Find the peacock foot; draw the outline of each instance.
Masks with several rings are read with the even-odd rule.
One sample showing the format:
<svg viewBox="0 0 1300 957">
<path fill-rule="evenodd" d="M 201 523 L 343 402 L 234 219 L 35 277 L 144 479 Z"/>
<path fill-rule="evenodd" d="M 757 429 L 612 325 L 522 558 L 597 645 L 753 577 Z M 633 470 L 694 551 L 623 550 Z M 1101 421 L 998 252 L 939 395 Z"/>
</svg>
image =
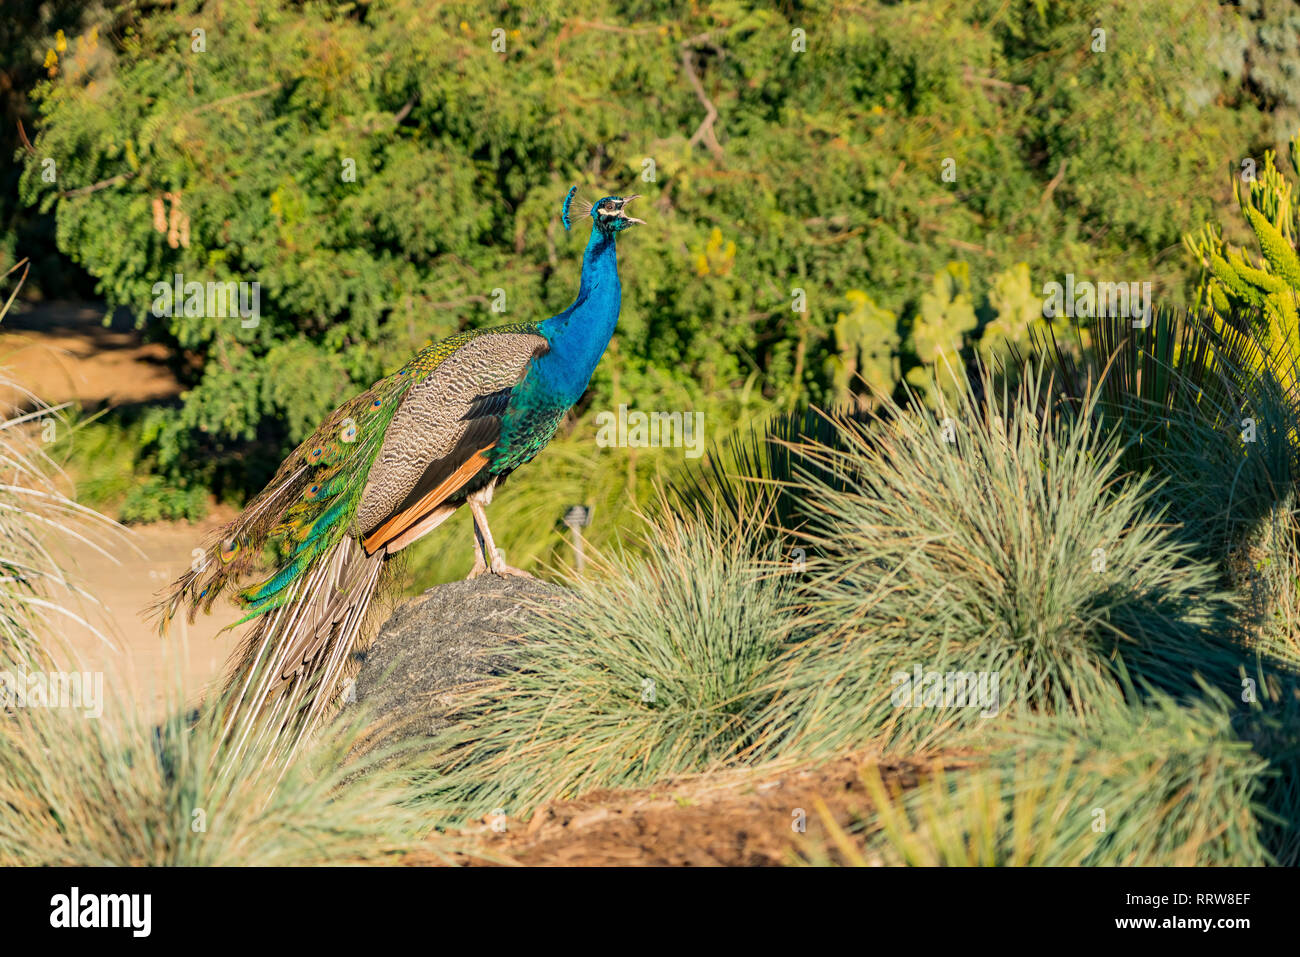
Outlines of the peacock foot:
<svg viewBox="0 0 1300 957">
<path fill-rule="evenodd" d="M 490 570 L 480 554 L 476 558 L 473 568 L 466 577 L 466 580 L 472 580 L 486 573 Z"/>
<path fill-rule="evenodd" d="M 507 565 L 503 562 L 494 562 L 491 569 L 492 573 L 502 577 L 517 577 L 527 579 L 536 580 L 535 576 L 525 571 Z"/>
</svg>

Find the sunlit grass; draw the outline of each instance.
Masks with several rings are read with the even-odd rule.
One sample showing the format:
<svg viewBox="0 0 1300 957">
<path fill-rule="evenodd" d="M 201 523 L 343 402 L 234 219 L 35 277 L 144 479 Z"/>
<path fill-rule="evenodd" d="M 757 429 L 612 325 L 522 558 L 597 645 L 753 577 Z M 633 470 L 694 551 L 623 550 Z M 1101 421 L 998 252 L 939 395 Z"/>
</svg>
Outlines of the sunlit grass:
<svg viewBox="0 0 1300 957">
<path fill-rule="evenodd" d="M 286 865 L 388 862 L 430 830 L 428 818 L 409 809 L 411 794 L 391 754 L 356 757 L 367 728 L 356 722 L 336 727 L 283 769 L 267 760 L 272 738 L 238 748 L 220 732 L 221 702 L 213 702 L 202 714 L 187 712 L 177 676 L 166 718 L 159 725 L 146 720 L 134 700 L 99 701 L 100 716 L 87 715 L 89 701 L 27 700 L 6 686 L 0 723 L 0 865 Z M 57 640 L 64 619 L 77 617 L 63 605 L 74 595 L 89 598 L 64 567 L 79 548 L 122 553 L 126 538 L 116 524 L 69 497 L 70 484 L 49 452 L 60 435 L 103 436 L 105 441 L 81 451 L 88 463 L 103 455 L 109 480 L 122 458 L 111 431 L 76 433 L 61 412 L 0 377 L 0 387 L 13 390 L 30 410 L 0 409 L 0 672 L 17 682 L 32 672 L 48 673 L 71 666 Z"/>
<path fill-rule="evenodd" d="M 523 637 L 505 648 L 509 669 L 459 698 L 456 724 L 428 752 L 374 753 L 366 724 L 343 718 L 287 755 L 273 735 L 226 738 L 221 701 L 187 712 L 178 693 L 159 725 L 125 705 L 94 721 L 73 708 L 19 708 L 0 730 L 0 864 L 385 864 L 449 856 L 455 847 L 432 832 L 497 812 L 524 818 L 543 803 L 606 788 L 643 788 L 684 774 L 833 755 L 864 746 L 908 756 L 955 744 L 974 756 L 966 770 L 936 770 L 909 793 L 890 793 L 868 768 L 862 779 L 871 801 L 850 831 L 825 820 L 831 842 L 811 859 L 918 865 L 1239 864 L 1295 861 L 1299 754 L 1292 604 L 1300 563 L 1290 481 L 1293 403 L 1260 387 L 1261 445 L 1242 451 L 1229 408 L 1163 409 L 1161 432 L 1140 458 L 1151 474 L 1126 473 L 1133 434 L 1155 415 L 1137 406 L 1096 415 L 1093 395 L 1058 406 L 1053 381 L 1032 365 L 1017 387 L 931 390 L 950 397 L 939 413 L 883 398 L 858 421 L 790 420 L 766 437 L 731 445 L 764 402 L 709 406 L 718 458 L 686 479 L 682 449 L 598 448 L 593 421 L 584 418 L 499 495 L 491 513 L 512 563 L 558 571 L 572 559 L 560 517 L 570 504 L 595 505 L 596 524 L 587 530 L 589 566 L 564 599 L 536 604 Z M 0 464 L 13 478 L 0 488 L 2 660 L 15 667 L 47 656 L 57 593 L 74 587 L 48 543 L 60 535 L 89 548 L 114 526 L 71 499 L 36 425 L 58 414 L 29 396 L 34 412 L 0 422 Z M 996 672 L 999 700 L 976 707 L 899 707 L 891 700 L 897 676 L 919 666 L 926 672 Z M 124 500 L 135 486 L 120 478 L 120 427 L 97 423 L 73 433 L 95 500 Z M 413 566 L 417 586 L 464 574 L 470 560 L 468 523 L 456 520 L 422 543 Z M 1263 603 L 1227 593 L 1262 581 Z M 1252 688 L 1240 707 L 1222 692 Z M 655 495 L 665 479 L 687 494 Z"/>
<path fill-rule="evenodd" d="M 1155 866 L 1260 865 L 1271 861 L 1262 839 L 1260 793 L 1269 774 L 1267 762 L 1233 733 L 1231 704 L 1220 694 L 1184 707 L 1161 695 L 1139 707 L 1112 701 L 1085 726 L 1042 715 L 1019 723 L 1013 735 L 998 735 L 978 767 L 956 771 L 937 768 L 908 793 L 890 792 L 873 765 L 860 774 L 870 803 L 859 810 L 859 825 L 846 831 L 824 812 L 821 817 L 831 837 L 826 846 L 807 855 L 814 862 L 926 866 Z"/>
<path fill-rule="evenodd" d="M 129 702 L 119 702 L 97 720 L 70 708 L 19 708 L 0 728 L 0 866 L 285 866 L 396 863 L 397 855 L 418 845 L 431 827 L 428 817 L 411 809 L 412 793 L 399 764 L 381 752 L 358 758 L 367 727 L 358 720 L 334 727 L 283 768 L 266 759 L 274 739 L 238 750 L 220 732 L 219 707 L 197 714 L 181 708 L 176 694 L 166 719 L 156 725 L 145 720 Z M 440 853 L 439 843 L 420 843 L 426 852 Z"/>
</svg>

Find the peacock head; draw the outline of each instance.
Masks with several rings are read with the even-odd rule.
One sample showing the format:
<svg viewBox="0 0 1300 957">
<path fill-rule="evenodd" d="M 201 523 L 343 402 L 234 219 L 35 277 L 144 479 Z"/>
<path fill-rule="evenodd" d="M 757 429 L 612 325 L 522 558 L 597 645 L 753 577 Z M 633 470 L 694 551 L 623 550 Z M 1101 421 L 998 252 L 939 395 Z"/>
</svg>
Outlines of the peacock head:
<svg viewBox="0 0 1300 957">
<path fill-rule="evenodd" d="M 592 204 L 579 200 L 580 211 L 590 213 L 595 229 L 604 235 L 613 236 L 635 224 L 646 224 L 643 220 L 628 215 L 626 207 L 639 195 L 626 196 L 607 196 Z M 562 220 L 566 230 L 570 228 L 570 209 L 577 187 L 572 187 L 566 196 L 563 208 Z"/>
</svg>

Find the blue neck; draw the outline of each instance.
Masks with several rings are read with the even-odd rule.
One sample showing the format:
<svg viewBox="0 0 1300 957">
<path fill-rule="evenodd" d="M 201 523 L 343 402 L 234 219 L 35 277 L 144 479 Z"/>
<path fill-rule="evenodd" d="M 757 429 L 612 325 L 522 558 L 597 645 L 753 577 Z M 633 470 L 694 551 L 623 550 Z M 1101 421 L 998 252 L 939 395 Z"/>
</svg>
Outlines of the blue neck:
<svg viewBox="0 0 1300 957">
<path fill-rule="evenodd" d="M 613 334 L 620 310 L 621 290 L 617 269 L 615 239 L 593 228 L 584 256 L 579 292 L 573 304 L 563 312 L 540 323 L 542 333 L 551 345 L 550 351 L 535 361 L 534 375 L 558 397 L 572 405 L 582 395 Z"/>
</svg>

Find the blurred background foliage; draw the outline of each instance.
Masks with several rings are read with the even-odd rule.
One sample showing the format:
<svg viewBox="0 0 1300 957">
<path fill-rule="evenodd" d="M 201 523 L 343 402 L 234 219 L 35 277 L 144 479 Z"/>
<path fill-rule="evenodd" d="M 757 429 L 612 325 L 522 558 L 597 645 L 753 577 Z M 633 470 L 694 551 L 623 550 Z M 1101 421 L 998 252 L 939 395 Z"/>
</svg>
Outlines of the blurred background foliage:
<svg viewBox="0 0 1300 957">
<path fill-rule="evenodd" d="M 130 309 L 147 338 L 168 344 L 185 391 L 179 401 L 97 419 L 98 443 L 137 476 L 118 512 L 129 519 L 194 516 L 208 492 L 236 503 L 267 480 L 282 456 L 338 404 L 427 344 L 467 326 L 547 317 L 572 301 L 584 236 L 559 227 L 558 202 L 572 182 L 587 195 L 642 193 L 647 226 L 622 243 L 623 313 L 615 340 L 567 430 L 496 505 L 512 565 L 562 558 L 564 506 L 595 504 L 597 544 L 615 532 L 627 503 L 645 501 L 656 479 L 682 469 L 682 450 L 597 448 L 594 415 L 626 402 L 631 408 L 703 411 L 710 441 L 748 430 L 772 411 L 863 403 L 871 389 L 927 388 L 932 367 L 993 354 L 1043 328 L 1041 286 L 1073 272 L 1080 280 L 1149 281 L 1163 304 L 1193 304 L 1204 281 L 1204 261 L 1181 241 L 1211 220 L 1225 224 L 1215 242 L 1249 243 L 1231 188 L 1242 160 L 1276 147 L 1295 107 L 1293 5 L 1265 0 L 1241 4 L 921 0 L 909 3 L 571 2 L 430 4 L 421 0 L 349 3 L 192 0 L 93 7 L 26 4 L 17 42 L 1 44 L 6 118 L 23 119 L 30 141 L 4 140 L 20 163 L 20 196 L 0 210 L 0 257 L 47 254 L 42 228 L 112 308 Z M 245 330 L 238 320 L 152 316 L 153 286 L 179 272 L 188 280 L 260 282 L 261 323 Z M 468 547 L 444 560 L 427 550 L 414 564 L 429 581 L 468 569 Z M 36 275 L 46 296 L 84 280 Z M 82 440 L 83 471 L 97 468 Z"/>
</svg>

